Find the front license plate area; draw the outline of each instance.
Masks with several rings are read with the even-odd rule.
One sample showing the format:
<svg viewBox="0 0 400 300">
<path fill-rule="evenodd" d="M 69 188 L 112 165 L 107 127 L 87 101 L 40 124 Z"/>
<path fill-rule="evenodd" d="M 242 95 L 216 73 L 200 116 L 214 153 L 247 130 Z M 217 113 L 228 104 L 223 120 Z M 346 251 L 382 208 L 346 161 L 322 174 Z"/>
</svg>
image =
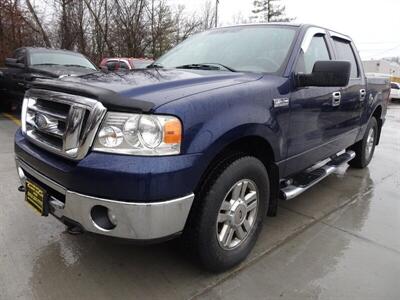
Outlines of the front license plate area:
<svg viewBox="0 0 400 300">
<path fill-rule="evenodd" d="M 29 180 L 26 181 L 26 186 L 25 199 L 32 208 L 36 211 L 42 216 L 46 216 L 48 215 L 47 204 L 47 194 L 45 190 L 41 187 L 35 183 Z"/>
</svg>

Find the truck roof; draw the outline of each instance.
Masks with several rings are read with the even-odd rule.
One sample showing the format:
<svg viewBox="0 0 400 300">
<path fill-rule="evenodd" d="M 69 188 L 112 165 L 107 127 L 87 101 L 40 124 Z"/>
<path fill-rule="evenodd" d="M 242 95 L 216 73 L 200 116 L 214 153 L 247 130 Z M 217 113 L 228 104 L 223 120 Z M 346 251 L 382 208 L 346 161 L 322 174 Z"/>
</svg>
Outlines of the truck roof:
<svg viewBox="0 0 400 300">
<path fill-rule="evenodd" d="M 272 22 L 268 23 L 251 23 L 245 24 L 231 25 L 210 29 L 211 30 L 216 30 L 222 28 L 240 27 L 255 26 L 276 26 L 291 27 L 304 28 L 302 29 L 313 27 L 320 28 L 328 31 L 332 34 L 347 40 L 352 41 L 351 37 L 345 34 L 343 34 L 325 27 L 312 24 L 302 23 L 297 23 L 277 22 Z"/>
<path fill-rule="evenodd" d="M 29 52 L 31 53 L 34 52 L 56 52 L 67 53 L 73 55 L 82 56 L 82 54 L 74 51 L 62 49 L 58 49 L 39 47 L 21 47 L 15 50 L 25 49 Z"/>
</svg>

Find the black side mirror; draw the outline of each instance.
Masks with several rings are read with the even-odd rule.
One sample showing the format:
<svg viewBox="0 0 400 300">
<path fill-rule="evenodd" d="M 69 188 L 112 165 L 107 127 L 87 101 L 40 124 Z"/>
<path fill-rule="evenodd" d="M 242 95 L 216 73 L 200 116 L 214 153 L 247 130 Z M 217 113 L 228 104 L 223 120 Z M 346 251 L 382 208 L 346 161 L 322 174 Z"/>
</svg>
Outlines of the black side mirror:
<svg viewBox="0 0 400 300">
<path fill-rule="evenodd" d="M 296 81 L 297 87 L 317 86 L 318 87 L 343 87 L 348 85 L 350 78 L 351 63 L 347 61 L 317 61 L 314 65 L 313 70 L 311 74 L 296 74 Z"/>
<path fill-rule="evenodd" d="M 14 68 L 18 68 L 22 69 L 25 68 L 25 64 L 24 64 L 20 62 L 16 59 L 12 58 L 6 58 L 5 63 L 6 66 L 9 67 Z"/>
</svg>

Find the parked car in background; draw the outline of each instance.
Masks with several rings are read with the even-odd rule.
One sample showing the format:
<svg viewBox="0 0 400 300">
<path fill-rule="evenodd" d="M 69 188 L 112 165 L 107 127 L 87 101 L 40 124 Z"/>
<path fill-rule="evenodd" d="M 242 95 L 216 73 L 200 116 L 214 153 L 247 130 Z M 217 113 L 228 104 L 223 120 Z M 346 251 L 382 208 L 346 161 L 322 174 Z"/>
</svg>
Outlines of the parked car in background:
<svg viewBox="0 0 400 300">
<path fill-rule="evenodd" d="M 196 261 L 212 271 L 223 271 L 236 265 L 245 259 L 255 244 L 266 215 L 273 216 L 278 212 L 279 199 L 286 201 L 296 197 L 348 162 L 354 168 L 365 168 L 372 160 L 385 120 L 390 90 L 390 81 L 384 78 L 369 78 L 365 76 L 358 52 L 350 37 L 316 26 L 273 23 L 219 28 L 192 36 L 163 56 L 147 69 L 117 74 L 98 72 L 90 75 L 38 81 L 26 94 L 22 114 L 22 128 L 16 132 L 15 149 L 18 172 L 26 201 L 43 216 L 54 215 L 74 232 L 88 232 L 140 242 L 153 242 L 172 238 L 181 235 Z"/>
<path fill-rule="evenodd" d="M 5 62 L 5 68 L 0 68 L 0 108 L 3 110 L 10 110 L 12 106 L 20 106 L 22 102 L 25 92 L 30 86 L 33 81 L 38 78 L 58 78 L 61 76 L 75 76 L 92 73 L 98 71 L 97 67 L 87 58 L 83 55 L 72 51 L 43 48 L 24 47 L 14 51 L 12 58 L 7 58 Z"/>
<path fill-rule="evenodd" d="M 400 84 L 396 82 L 391 82 L 391 86 L 390 99 L 400 99 Z"/>
<path fill-rule="evenodd" d="M 100 68 L 104 68 L 105 67 L 109 71 L 116 72 L 114 71 L 124 70 L 143 69 L 145 68 L 154 62 L 154 60 L 146 58 L 104 58 L 100 64 Z"/>
</svg>

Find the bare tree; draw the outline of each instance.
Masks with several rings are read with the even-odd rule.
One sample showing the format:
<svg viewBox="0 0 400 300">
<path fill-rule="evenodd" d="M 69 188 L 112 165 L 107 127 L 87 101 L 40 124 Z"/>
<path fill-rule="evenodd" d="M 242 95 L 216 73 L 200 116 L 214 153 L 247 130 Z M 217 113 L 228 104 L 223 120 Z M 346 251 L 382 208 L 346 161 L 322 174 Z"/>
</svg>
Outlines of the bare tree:
<svg viewBox="0 0 400 300">
<path fill-rule="evenodd" d="M 94 61 L 99 63 L 102 58 L 111 56 L 128 57 L 159 57 L 174 46 L 194 33 L 214 27 L 215 17 L 215 8 L 214 1 L 208 0 L 201 12 L 188 14 L 183 5 L 176 7 L 172 6 L 168 0 L 42 0 L 44 4 L 34 7 L 32 0 L 0 0 L 0 36 L 2 43 L 0 50 L 0 61 L 14 49 L 21 46 L 43 46 L 68 49 L 78 51 L 86 55 Z M 42 13 L 45 8 L 47 13 Z"/>
<path fill-rule="evenodd" d="M 51 48 L 52 46 L 52 45 L 48 36 L 42 25 L 42 23 L 38 17 L 34 8 L 29 0 L 26 0 L 26 4 L 34 20 L 40 31 L 44 41 L 47 47 Z"/>
<path fill-rule="evenodd" d="M 207 0 L 205 3 L 203 10 L 203 13 L 201 21 L 202 23 L 202 29 L 205 30 L 215 27 L 216 14 L 216 10 L 214 4 L 213 6 L 210 0 Z"/>
<path fill-rule="evenodd" d="M 94 1 L 88 0 L 84 0 L 85 3 L 93 19 L 94 26 L 94 35 L 98 38 L 95 41 L 98 47 L 97 48 L 102 54 L 103 50 L 102 43 L 104 41 L 108 49 L 108 53 L 113 56 L 114 52 L 113 46 L 109 40 L 108 27 L 108 22 L 109 18 L 108 11 L 108 4 L 107 0 Z"/>
<path fill-rule="evenodd" d="M 232 19 L 232 23 L 236 25 L 239 24 L 245 24 L 250 22 L 249 18 L 244 16 L 242 12 L 239 12 L 233 16 Z"/>
<path fill-rule="evenodd" d="M 196 16 L 196 14 L 189 15 L 189 16 L 185 14 L 185 8 L 183 5 L 179 5 L 174 15 L 175 21 L 175 39 L 174 43 L 175 45 L 186 39 L 191 35 L 201 30 L 202 24 L 202 20 Z"/>
</svg>

